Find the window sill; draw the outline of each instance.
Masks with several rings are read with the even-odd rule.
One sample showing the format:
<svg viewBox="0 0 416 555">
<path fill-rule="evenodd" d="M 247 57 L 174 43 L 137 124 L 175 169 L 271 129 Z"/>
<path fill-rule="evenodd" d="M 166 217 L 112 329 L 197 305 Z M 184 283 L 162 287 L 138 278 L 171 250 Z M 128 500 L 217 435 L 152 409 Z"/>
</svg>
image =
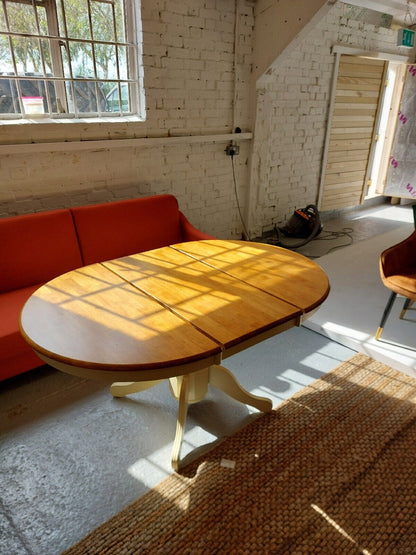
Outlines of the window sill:
<svg viewBox="0 0 416 555">
<path fill-rule="evenodd" d="M 144 119 L 136 115 L 130 115 L 128 116 L 116 116 L 85 118 L 52 118 L 40 116 L 35 116 L 31 118 L 19 119 L 0 119 L 0 126 L 10 126 L 33 125 L 53 125 L 55 124 L 60 125 L 65 124 L 67 125 L 82 124 L 88 123 L 88 125 L 108 123 L 112 124 L 121 123 L 135 123 L 144 122 Z"/>
</svg>

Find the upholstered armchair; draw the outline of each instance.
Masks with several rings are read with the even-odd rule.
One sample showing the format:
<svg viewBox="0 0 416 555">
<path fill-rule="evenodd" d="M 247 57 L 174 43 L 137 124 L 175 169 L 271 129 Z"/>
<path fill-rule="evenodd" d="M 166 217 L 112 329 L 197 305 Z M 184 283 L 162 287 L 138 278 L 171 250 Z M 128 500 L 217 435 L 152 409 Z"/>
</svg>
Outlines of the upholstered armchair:
<svg viewBox="0 0 416 555">
<path fill-rule="evenodd" d="M 385 324 L 397 295 L 405 296 L 404 305 L 400 315 L 400 319 L 404 317 L 406 311 L 416 299 L 416 230 L 408 238 L 382 252 L 380 256 L 380 271 L 382 282 L 391 292 L 375 337 L 376 341 L 380 338 Z"/>
</svg>

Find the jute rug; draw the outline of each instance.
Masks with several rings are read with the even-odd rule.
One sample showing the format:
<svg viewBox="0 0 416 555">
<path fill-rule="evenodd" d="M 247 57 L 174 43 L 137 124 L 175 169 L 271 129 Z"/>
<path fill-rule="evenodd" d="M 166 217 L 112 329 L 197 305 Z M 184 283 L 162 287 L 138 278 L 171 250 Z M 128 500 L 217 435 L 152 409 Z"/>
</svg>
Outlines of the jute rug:
<svg viewBox="0 0 416 555">
<path fill-rule="evenodd" d="M 172 475 L 65 553 L 67 555 L 120 554 L 327 554 L 408 555 L 416 553 L 416 380 L 362 355 L 358 354 L 298 393 L 270 413 L 263 415 L 188 466 L 179 474 Z"/>
</svg>

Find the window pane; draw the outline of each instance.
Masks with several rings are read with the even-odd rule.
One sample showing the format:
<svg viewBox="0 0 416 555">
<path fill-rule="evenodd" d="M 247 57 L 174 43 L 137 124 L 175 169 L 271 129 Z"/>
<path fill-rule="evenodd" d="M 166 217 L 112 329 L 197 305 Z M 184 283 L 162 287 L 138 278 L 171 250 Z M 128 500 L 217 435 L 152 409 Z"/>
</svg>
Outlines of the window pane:
<svg viewBox="0 0 416 555">
<path fill-rule="evenodd" d="M 85 82 L 75 82 L 75 99 L 76 107 L 77 111 L 82 113 L 97 112 L 97 103 L 95 87 L 95 83 Z"/>
<path fill-rule="evenodd" d="M 1 6 L 0 9 L 0 31 L 6 31 L 7 29 L 5 16 L 4 15 L 3 6 Z"/>
<path fill-rule="evenodd" d="M 10 31 L 15 32 L 37 34 L 38 29 L 37 28 L 36 19 L 34 9 L 32 4 L 26 4 L 6 2 L 8 18 L 9 19 Z"/>
<path fill-rule="evenodd" d="M 118 47 L 119 67 L 120 74 L 119 77 L 121 79 L 128 79 L 128 75 L 127 54 L 127 48 L 125 47 Z"/>
<path fill-rule="evenodd" d="M 12 37 L 12 43 L 15 56 L 18 73 L 23 75 L 29 72 L 39 73 L 43 73 L 39 44 L 38 39 L 27 37 Z"/>
<path fill-rule="evenodd" d="M 108 83 L 106 82 L 98 82 L 97 85 L 97 89 L 99 108 L 100 112 L 105 112 L 107 103 L 106 96 L 108 89 Z"/>
<path fill-rule="evenodd" d="M 40 42 L 42 52 L 44 61 L 45 69 L 46 74 L 48 74 L 52 75 L 53 71 L 51 59 L 50 42 L 46 39 L 41 39 Z"/>
<path fill-rule="evenodd" d="M 46 81 L 46 84 L 48 95 L 46 95 L 46 91 L 45 89 L 44 105 L 45 109 L 45 113 L 51 112 L 52 113 L 58 113 L 57 100 L 57 96 L 54 82 L 50 81 Z"/>
<path fill-rule="evenodd" d="M 124 21 L 124 4 L 123 0 L 115 0 L 114 2 L 115 10 L 116 26 L 117 40 L 121 42 L 126 42 L 126 35 Z"/>
<path fill-rule="evenodd" d="M 113 45 L 95 44 L 95 57 L 97 69 L 97 77 L 103 79 L 117 79 L 118 77 L 117 73 L 116 54 L 116 47 Z"/>
<path fill-rule="evenodd" d="M 17 90 L 14 82 L 8 79 L 0 79 L 0 113 L 20 113 Z"/>
<path fill-rule="evenodd" d="M 70 42 L 69 46 L 73 77 L 85 77 L 94 78 L 94 68 L 92 52 L 92 46 L 88 43 Z"/>
<path fill-rule="evenodd" d="M 40 79 L 22 79 L 18 81 L 10 79 L 0 79 L 0 113 L 21 113 L 19 101 L 19 87 L 21 94 L 22 102 L 25 107 L 26 114 L 54 112 L 57 112 L 57 103 L 56 99 L 55 86 L 53 82 Z"/>
<path fill-rule="evenodd" d="M 88 113 L 101 111 L 105 112 L 106 102 L 105 93 L 101 83 L 81 81 L 75 81 L 74 84 L 75 102 L 76 110 L 80 113 Z"/>
<path fill-rule="evenodd" d="M 74 83 L 70 81 L 66 81 L 65 83 L 66 95 L 68 110 L 69 113 L 74 113 L 75 109 L 74 102 L 74 94 L 75 88 Z"/>
<path fill-rule="evenodd" d="M 130 112 L 129 89 L 129 85 L 126 83 L 113 83 L 111 88 L 107 95 L 106 102 L 106 111 L 119 113 L 121 112 L 125 113 Z"/>
<path fill-rule="evenodd" d="M 48 109 L 46 90 L 46 86 L 44 81 L 40 79 L 23 79 L 19 81 L 21 93 L 22 103 L 26 114 L 29 115 L 45 113 Z"/>
<path fill-rule="evenodd" d="M 107 94 L 106 99 L 106 112 L 120 112 L 119 91 L 118 82 L 114 82 L 106 84 L 111 87 L 110 88 Z"/>
<path fill-rule="evenodd" d="M 38 20 L 40 32 L 41 35 L 47 35 L 49 34 L 48 30 L 47 17 L 46 10 L 44 7 L 38 6 L 37 9 Z"/>
<path fill-rule="evenodd" d="M 69 48 L 67 43 L 65 43 L 61 46 L 60 50 L 62 57 L 62 58 L 64 77 L 70 78 L 71 77 L 70 68 L 70 62 L 68 54 L 68 50 Z"/>
<path fill-rule="evenodd" d="M 10 47 L 9 38 L 4 36 L 0 36 L 0 73 L 7 73 L 14 72 L 12 57 Z"/>
<path fill-rule="evenodd" d="M 57 12 L 58 26 L 58 32 L 59 36 L 63 37 L 67 36 L 66 32 L 66 28 L 64 15 L 63 8 L 63 4 L 61 0 L 57 0 L 56 3 Z"/>
<path fill-rule="evenodd" d="M 121 92 L 121 106 L 122 112 L 127 112 L 131 111 L 131 108 L 129 94 L 130 87 L 131 86 L 126 83 L 122 83 L 120 86 Z"/>
<path fill-rule="evenodd" d="M 100 115 L 111 112 L 115 114 L 131 113 L 132 99 L 137 96 L 137 84 L 126 82 L 135 77 L 137 47 L 117 44 L 118 41 L 127 42 L 124 9 L 124 0 L 2 0 L 0 11 L 0 30 L 4 33 L 10 32 L 9 36 L 0 36 L 0 114 L 33 115 L 37 114 L 56 115 L 65 114 L 83 117 Z M 47 34 L 55 38 L 46 38 Z"/>
<path fill-rule="evenodd" d="M 91 37 L 88 14 L 88 5 L 87 0 L 63 0 L 63 5 L 66 18 L 66 23 L 68 38 L 90 39 Z M 64 29 L 62 12 L 62 8 L 60 8 L 60 28 L 61 36 L 64 36 Z"/>
<path fill-rule="evenodd" d="M 91 4 L 91 10 L 93 26 L 93 32 L 94 40 L 115 41 L 114 28 L 114 23 L 112 5 L 110 4 L 97 1 L 93 1 Z"/>
</svg>

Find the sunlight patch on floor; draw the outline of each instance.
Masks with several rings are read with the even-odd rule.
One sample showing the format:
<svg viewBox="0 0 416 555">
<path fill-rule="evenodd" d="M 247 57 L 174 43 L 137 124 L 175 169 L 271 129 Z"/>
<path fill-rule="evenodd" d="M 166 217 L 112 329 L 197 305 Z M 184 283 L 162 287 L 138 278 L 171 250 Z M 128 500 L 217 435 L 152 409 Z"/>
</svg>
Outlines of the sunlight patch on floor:
<svg viewBox="0 0 416 555">
<path fill-rule="evenodd" d="M 368 334 L 355 329 L 349 328 L 345 326 L 340 325 L 333 322 L 327 322 L 322 325 L 322 328 L 327 332 L 331 332 L 346 336 L 350 338 L 358 341 L 363 342 L 369 339 L 369 335 Z"/>
<path fill-rule="evenodd" d="M 401 207 L 399 206 L 389 206 L 387 207 L 383 207 L 377 210 L 371 211 L 361 214 L 356 215 L 353 219 L 355 220 L 364 219 L 369 219 L 374 218 L 400 222 L 407 223 L 413 223 L 413 213 L 410 206 L 406 207 L 406 206 Z"/>
<path fill-rule="evenodd" d="M 342 535 L 346 538 L 352 543 L 356 544 L 359 549 L 363 555 L 371 555 L 371 552 L 366 549 L 361 548 L 357 543 L 343 528 L 318 506 L 314 504 L 311 504 L 311 507 L 319 514 L 332 526 Z"/>
<path fill-rule="evenodd" d="M 127 469 L 128 473 L 134 478 L 150 488 L 154 487 L 155 483 L 158 483 L 168 476 L 172 474 L 173 470 L 171 466 L 172 448 L 172 444 L 170 443 L 156 450 L 152 454 L 138 460 Z M 191 453 L 196 449 L 217 441 L 217 437 L 198 426 L 194 426 L 185 433 L 182 441 L 181 452 L 181 458 L 184 458 L 187 454 Z"/>
</svg>

